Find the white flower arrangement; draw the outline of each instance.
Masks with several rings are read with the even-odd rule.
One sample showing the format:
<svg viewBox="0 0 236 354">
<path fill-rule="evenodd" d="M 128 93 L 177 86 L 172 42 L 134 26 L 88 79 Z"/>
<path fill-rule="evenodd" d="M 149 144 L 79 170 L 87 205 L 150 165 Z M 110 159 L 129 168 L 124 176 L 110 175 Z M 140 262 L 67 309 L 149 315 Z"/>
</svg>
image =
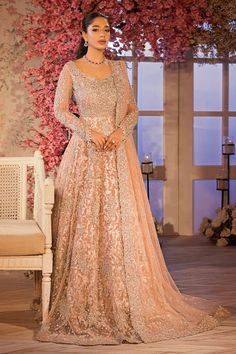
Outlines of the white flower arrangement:
<svg viewBox="0 0 236 354">
<path fill-rule="evenodd" d="M 216 217 L 212 220 L 206 217 L 203 218 L 200 228 L 200 232 L 204 235 L 211 240 L 217 244 L 215 245 L 222 247 L 227 245 L 236 241 L 236 205 L 228 205 L 224 207 L 216 209 Z"/>
</svg>

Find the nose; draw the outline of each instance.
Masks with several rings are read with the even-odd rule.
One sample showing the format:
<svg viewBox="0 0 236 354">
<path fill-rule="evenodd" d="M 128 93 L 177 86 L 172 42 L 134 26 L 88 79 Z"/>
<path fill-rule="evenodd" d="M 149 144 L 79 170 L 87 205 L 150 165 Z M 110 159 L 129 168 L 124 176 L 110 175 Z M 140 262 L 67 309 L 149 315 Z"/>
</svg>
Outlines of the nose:
<svg viewBox="0 0 236 354">
<path fill-rule="evenodd" d="M 105 38 L 106 34 L 106 31 L 104 30 L 100 30 L 100 37 Z"/>
</svg>

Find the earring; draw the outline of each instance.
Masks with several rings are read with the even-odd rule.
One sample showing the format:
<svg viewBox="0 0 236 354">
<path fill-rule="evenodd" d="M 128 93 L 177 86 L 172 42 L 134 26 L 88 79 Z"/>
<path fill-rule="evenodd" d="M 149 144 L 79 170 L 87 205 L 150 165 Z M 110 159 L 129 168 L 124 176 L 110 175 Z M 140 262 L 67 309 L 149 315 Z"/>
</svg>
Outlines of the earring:
<svg viewBox="0 0 236 354">
<path fill-rule="evenodd" d="M 87 47 L 88 46 L 88 42 L 86 41 L 85 40 L 84 46 Z"/>
</svg>

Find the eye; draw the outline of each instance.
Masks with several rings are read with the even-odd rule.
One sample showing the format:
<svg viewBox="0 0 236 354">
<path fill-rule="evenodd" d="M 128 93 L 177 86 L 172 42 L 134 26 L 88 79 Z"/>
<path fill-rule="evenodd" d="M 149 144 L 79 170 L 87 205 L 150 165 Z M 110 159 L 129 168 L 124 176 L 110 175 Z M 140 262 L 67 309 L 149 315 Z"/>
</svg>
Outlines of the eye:
<svg viewBox="0 0 236 354">
<path fill-rule="evenodd" d="M 92 31 L 97 32 L 99 30 L 97 29 L 92 29 Z M 105 29 L 106 32 L 110 32 L 110 29 Z"/>
</svg>

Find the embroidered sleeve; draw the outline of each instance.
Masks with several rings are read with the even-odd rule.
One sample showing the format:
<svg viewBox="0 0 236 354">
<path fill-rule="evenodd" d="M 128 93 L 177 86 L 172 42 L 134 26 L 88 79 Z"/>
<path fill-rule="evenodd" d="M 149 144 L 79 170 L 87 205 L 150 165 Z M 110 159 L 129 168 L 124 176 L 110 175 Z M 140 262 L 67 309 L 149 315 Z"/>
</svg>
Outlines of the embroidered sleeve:
<svg viewBox="0 0 236 354">
<path fill-rule="evenodd" d="M 125 62 L 121 60 L 120 62 L 121 68 L 123 74 L 123 78 L 126 82 L 126 84 L 128 88 L 128 103 L 129 103 L 128 107 L 128 111 L 123 120 L 119 123 L 118 127 L 120 127 L 123 131 L 123 140 L 126 140 L 129 135 L 133 132 L 133 130 L 137 123 L 138 119 L 138 109 L 134 96 L 128 77 L 126 66 Z"/>
<path fill-rule="evenodd" d="M 55 94 L 54 105 L 54 113 L 57 119 L 64 125 L 74 131 L 77 132 L 84 141 L 91 141 L 91 134 L 90 130 L 85 123 L 81 118 L 77 118 L 74 114 L 69 111 L 69 106 L 72 95 L 72 80 L 70 72 L 66 63 L 60 73 Z"/>
</svg>

